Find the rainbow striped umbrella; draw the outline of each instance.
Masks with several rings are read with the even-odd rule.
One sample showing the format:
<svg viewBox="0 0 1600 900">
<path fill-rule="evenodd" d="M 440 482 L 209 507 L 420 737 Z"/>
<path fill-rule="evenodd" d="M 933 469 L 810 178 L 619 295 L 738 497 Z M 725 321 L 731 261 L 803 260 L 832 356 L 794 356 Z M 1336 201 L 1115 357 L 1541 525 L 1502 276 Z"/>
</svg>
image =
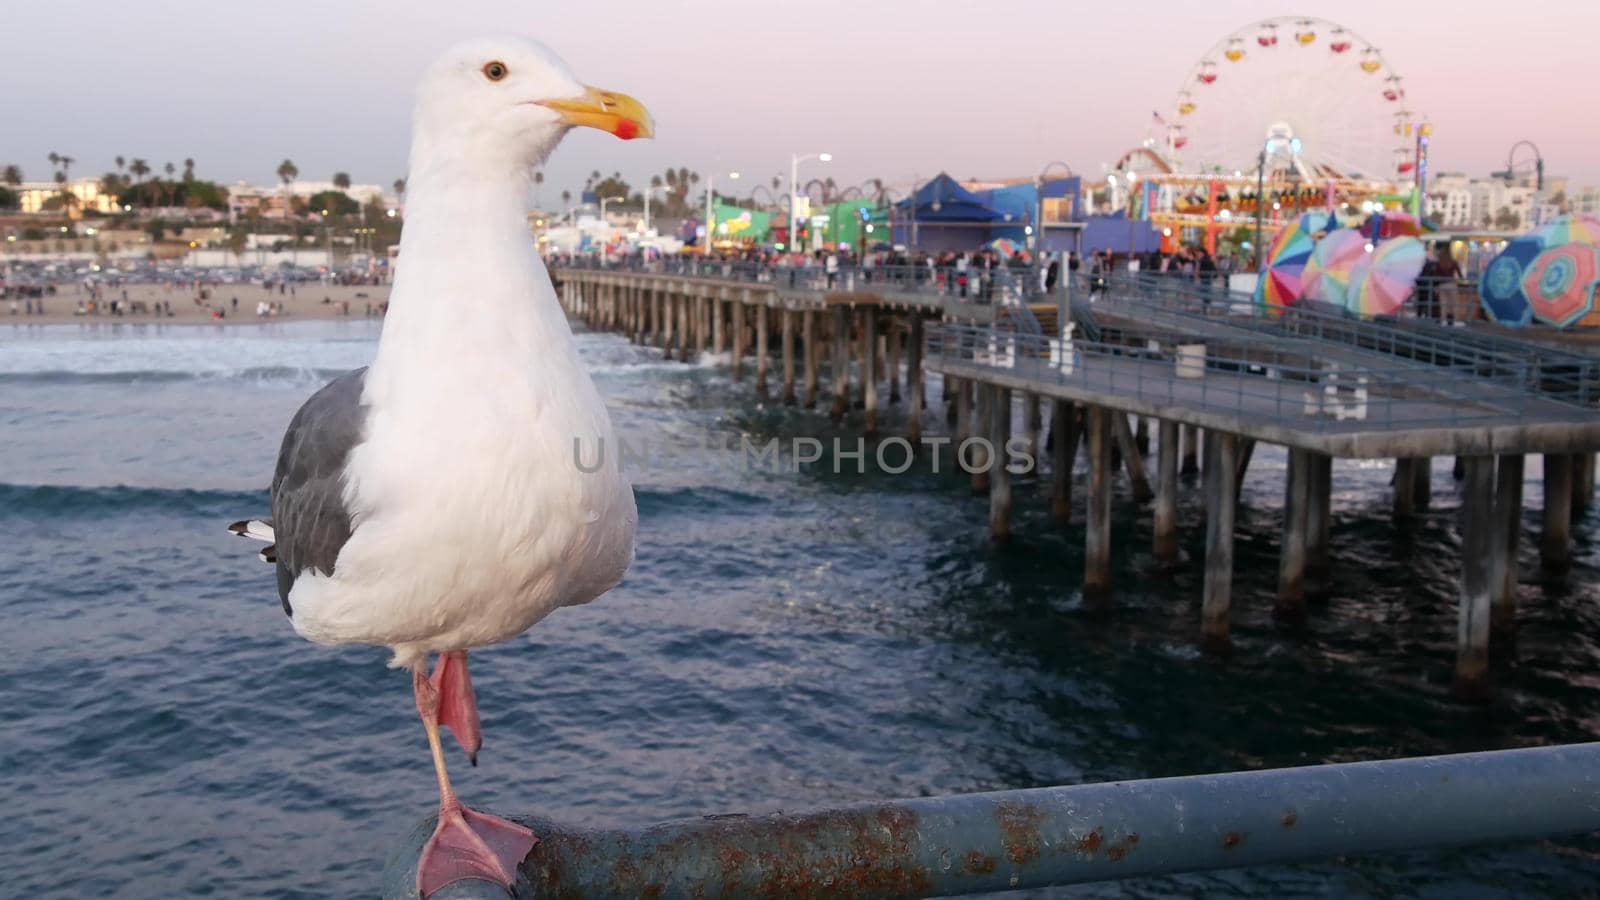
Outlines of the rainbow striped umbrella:
<svg viewBox="0 0 1600 900">
<path fill-rule="evenodd" d="M 1258 279 L 1254 296 L 1256 304 L 1277 314 L 1300 298 L 1303 271 L 1312 253 L 1315 243 L 1311 235 L 1301 230 L 1298 222 L 1285 227 L 1274 237 L 1267 250 L 1264 269 Z"/>
<path fill-rule="evenodd" d="M 1366 240 L 1356 229 L 1337 229 L 1318 241 L 1302 273 L 1302 294 L 1307 299 L 1323 301 L 1342 307 L 1347 306 L 1351 271 L 1355 264 L 1366 256 Z"/>
<path fill-rule="evenodd" d="M 1529 300 L 1534 317 L 1559 329 L 1573 324 L 1595 309 L 1596 286 L 1600 279 L 1600 248 L 1584 243 L 1569 243 L 1546 250 L 1537 257 L 1523 276 L 1522 287 Z"/>
<path fill-rule="evenodd" d="M 1478 287 L 1481 305 L 1491 320 L 1512 327 L 1524 327 L 1533 319 L 1533 310 L 1523 289 L 1523 276 L 1544 248 L 1539 238 L 1533 235 L 1524 235 L 1508 242 L 1505 248 L 1488 265 L 1480 278 Z"/>
<path fill-rule="evenodd" d="M 1539 239 L 1545 247 L 1550 248 L 1569 243 L 1583 243 L 1600 245 L 1600 218 L 1581 214 L 1574 214 L 1561 217 L 1533 231 L 1530 236 Z"/>
<path fill-rule="evenodd" d="M 1420 239 L 1407 236 L 1384 241 L 1355 263 L 1351 273 L 1346 308 L 1365 317 L 1394 315 L 1415 290 L 1416 281 L 1426 261 L 1426 251 Z"/>
<path fill-rule="evenodd" d="M 1336 216 L 1330 211 L 1313 211 L 1302 214 L 1298 219 L 1296 225 L 1300 230 L 1316 239 L 1339 229 L 1340 225 Z"/>
</svg>

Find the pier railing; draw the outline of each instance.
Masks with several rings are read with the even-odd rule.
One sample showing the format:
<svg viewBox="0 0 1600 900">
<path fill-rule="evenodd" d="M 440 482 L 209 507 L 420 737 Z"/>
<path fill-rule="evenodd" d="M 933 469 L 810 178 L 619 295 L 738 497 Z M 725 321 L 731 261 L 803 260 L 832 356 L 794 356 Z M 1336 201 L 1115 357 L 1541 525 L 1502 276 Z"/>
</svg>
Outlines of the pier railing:
<svg viewBox="0 0 1600 900">
<path fill-rule="evenodd" d="M 541 839 L 520 867 L 516 896 L 536 898 L 828 898 L 854 900 L 953 896 L 1326 859 L 1371 853 L 1528 841 L 1600 831 L 1600 744 L 1587 744 L 1020 790 L 879 802 L 795 814 L 719 815 L 622 828 L 575 827 L 536 817 L 521 818 Z M 416 898 L 415 861 L 434 824 L 424 821 L 393 853 L 384 872 L 384 898 Z M 486 882 L 465 880 L 434 894 L 441 900 L 505 900 L 506 892 Z"/>
<path fill-rule="evenodd" d="M 1465 364 L 1429 366 L 1401 365 L 1357 365 L 1324 361 L 1294 345 L 1244 339 L 1197 338 L 1193 344 L 1156 342 L 1139 345 L 1090 341 L 1068 341 L 982 326 L 948 322 L 928 326 L 928 363 L 948 372 L 965 365 L 1008 372 L 1031 385 L 1058 384 L 1088 395 L 1113 396 L 1167 408 L 1194 410 L 1308 432 L 1362 431 L 1550 421 L 1550 408 L 1530 409 L 1523 394 L 1478 388 L 1464 392 L 1471 369 Z M 1593 416 L 1593 412 L 1571 408 L 1571 417 Z"/>
</svg>

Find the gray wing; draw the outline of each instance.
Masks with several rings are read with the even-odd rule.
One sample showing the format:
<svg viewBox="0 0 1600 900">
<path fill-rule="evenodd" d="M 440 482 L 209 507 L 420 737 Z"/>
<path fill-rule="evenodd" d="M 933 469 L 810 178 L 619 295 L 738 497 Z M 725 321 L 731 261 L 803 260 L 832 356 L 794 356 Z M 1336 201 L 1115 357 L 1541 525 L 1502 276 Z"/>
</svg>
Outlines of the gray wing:
<svg viewBox="0 0 1600 900">
<path fill-rule="evenodd" d="M 339 552 L 351 534 L 351 520 L 343 502 L 343 474 L 350 451 L 362 440 L 366 413 L 361 404 L 366 367 L 341 375 L 311 396 L 293 417 L 284 437 L 272 484 L 272 504 L 278 589 L 285 614 L 293 615 L 288 596 L 297 576 L 306 569 L 332 575 Z"/>
</svg>

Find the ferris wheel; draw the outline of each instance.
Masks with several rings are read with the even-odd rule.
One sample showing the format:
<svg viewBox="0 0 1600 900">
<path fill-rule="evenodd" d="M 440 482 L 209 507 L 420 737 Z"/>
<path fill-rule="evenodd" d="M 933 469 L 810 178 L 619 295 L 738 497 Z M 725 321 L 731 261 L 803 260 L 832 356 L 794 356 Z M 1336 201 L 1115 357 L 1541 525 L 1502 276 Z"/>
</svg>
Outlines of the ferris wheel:
<svg viewBox="0 0 1600 900">
<path fill-rule="evenodd" d="M 1390 182 L 1408 179 L 1414 168 L 1415 117 L 1408 106 L 1403 81 L 1376 47 L 1345 27 L 1323 19 L 1291 16 L 1261 20 L 1227 35 L 1202 56 L 1185 77 L 1170 112 L 1157 114 L 1158 138 L 1177 171 L 1192 173 L 1255 172 L 1262 148 L 1268 151 L 1268 176 L 1296 173 L 1309 183 L 1343 178 Z"/>
</svg>

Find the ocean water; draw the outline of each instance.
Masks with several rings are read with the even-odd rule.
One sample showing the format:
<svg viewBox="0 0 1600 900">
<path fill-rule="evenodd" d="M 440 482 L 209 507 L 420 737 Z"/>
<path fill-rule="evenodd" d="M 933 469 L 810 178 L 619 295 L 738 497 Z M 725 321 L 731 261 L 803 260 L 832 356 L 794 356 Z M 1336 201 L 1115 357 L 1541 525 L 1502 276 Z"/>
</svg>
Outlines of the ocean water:
<svg viewBox="0 0 1600 900">
<path fill-rule="evenodd" d="M 985 540 L 986 507 L 952 474 L 735 470 L 727 453 L 679 454 L 635 474 L 641 515 L 638 560 L 622 586 L 592 605 L 560 611 L 523 637 L 473 656 L 487 739 L 476 770 L 451 749 L 458 789 L 468 803 L 592 823 L 644 822 L 693 814 L 804 808 L 860 800 L 1499 748 L 1600 739 L 1600 553 L 1595 512 L 1577 527 L 1576 567 L 1565 579 L 1545 580 L 1525 543 L 1516 653 L 1496 666 L 1490 703 L 1460 703 L 1451 693 L 1458 543 L 1448 459 L 1437 462 L 1433 512 L 1408 529 L 1389 522 L 1386 464 L 1336 464 L 1333 586 L 1301 627 L 1272 620 L 1283 455 L 1262 449 L 1245 484 L 1238 547 L 1233 656 L 1225 662 L 1197 652 L 1200 571 L 1154 574 L 1148 562 L 1148 513 L 1116 501 L 1114 605 L 1096 612 L 1078 597 L 1082 530 L 1049 523 L 1044 483 L 1021 481 L 1014 543 L 996 550 Z M 0 897 L 349 897 L 375 894 L 383 857 L 437 803 L 430 763 L 405 674 L 386 669 L 380 648 L 321 649 L 297 638 L 279 609 L 270 569 L 225 524 L 267 510 L 266 488 L 283 427 L 303 398 L 333 375 L 371 359 L 379 325 L 351 322 L 212 327 L 78 325 L 0 328 L 0 689 Z M 1511 846 L 1410 853 L 1082 887 L 1033 896 L 1593 896 L 1600 892 L 1600 840 L 1589 838 Z M 758 402 L 721 367 L 668 364 L 612 335 L 578 336 L 624 437 L 659 446 L 722 437 L 855 436 L 816 414 Z M 1185 550 L 1198 558 L 1203 540 L 1198 484 L 1188 483 L 1181 503 Z M 1538 463 L 1530 459 L 1528 533 L 1537 534 Z"/>
</svg>

